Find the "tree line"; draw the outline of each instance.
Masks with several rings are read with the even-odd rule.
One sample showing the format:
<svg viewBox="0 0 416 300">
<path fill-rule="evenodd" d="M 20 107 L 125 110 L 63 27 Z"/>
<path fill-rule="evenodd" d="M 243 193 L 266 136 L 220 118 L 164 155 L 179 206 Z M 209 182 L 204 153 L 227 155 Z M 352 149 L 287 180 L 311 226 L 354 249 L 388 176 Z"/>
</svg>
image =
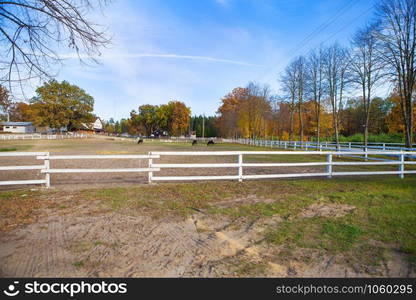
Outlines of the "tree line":
<svg viewBox="0 0 416 300">
<path fill-rule="evenodd" d="M 391 102 L 386 106 L 389 110 L 376 121 L 380 123 L 386 119 L 391 120 L 383 130 L 401 132 L 404 136 L 406 145 L 410 147 L 413 141 L 415 126 L 414 92 L 416 83 L 415 55 L 416 51 L 416 0 L 381 0 L 376 7 L 376 19 L 357 31 L 353 37 L 349 46 L 345 47 L 337 43 L 327 46 L 321 46 L 306 55 L 301 55 L 292 60 L 279 79 L 282 87 L 280 95 L 272 96 L 266 87 L 251 83 L 246 88 L 237 88 L 223 98 L 218 113 L 218 125 L 223 136 L 264 137 L 268 135 L 286 136 L 291 141 L 296 136 L 301 140 L 313 136 L 318 142 L 322 135 L 332 135 L 335 141 L 339 144 L 341 132 L 362 133 L 366 145 L 375 114 L 381 112 L 374 109 L 373 101 L 381 99 L 375 96 L 378 87 L 391 83 L 394 90 L 387 100 Z M 356 122 L 354 131 L 346 130 L 347 111 L 352 108 L 351 102 L 359 103 L 360 117 Z M 352 99 L 352 95 L 358 91 L 361 95 L 356 99 Z M 397 122 L 401 124 L 391 124 Z"/>
<path fill-rule="evenodd" d="M 205 116 L 201 115 L 197 116 L 189 116 L 189 127 L 187 128 L 183 127 L 182 134 L 185 135 L 189 135 L 193 134 L 198 137 L 218 137 L 218 130 L 216 124 L 217 117 L 213 116 Z M 134 135 L 132 136 L 141 135 L 145 135 L 146 133 L 143 126 L 137 123 L 133 122 L 131 118 L 123 118 L 119 120 L 115 120 L 111 118 L 105 122 L 105 131 L 111 134 L 118 135 L 125 134 Z M 157 130 L 153 133 L 159 134 L 163 134 L 163 132 Z M 168 131 L 164 131 L 168 135 L 173 135 Z"/>
<path fill-rule="evenodd" d="M 166 104 L 158 105 L 154 105 L 146 104 L 139 107 L 137 113 L 134 109 L 130 114 L 131 126 L 139 133 L 149 136 L 153 134 L 158 135 L 168 135 L 179 136 L 188 133 L 191 109 L 182 102 L 178 101 L 171 101 Z"/>
</svg>

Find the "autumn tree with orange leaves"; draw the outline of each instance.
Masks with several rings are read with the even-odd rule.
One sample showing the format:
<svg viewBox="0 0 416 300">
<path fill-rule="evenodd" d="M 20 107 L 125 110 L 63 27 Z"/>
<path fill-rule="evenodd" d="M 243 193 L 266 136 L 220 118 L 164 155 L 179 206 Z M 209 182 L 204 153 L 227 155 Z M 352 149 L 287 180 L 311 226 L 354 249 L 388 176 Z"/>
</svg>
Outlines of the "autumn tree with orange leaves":
<svg viewBox="0 0 416 300">
<path fill-rule="evenodd" d="M 392 107 L 390 113 L 387 115 L 386 120 L 389 132 L 394 133 L 404 133 L 405 131 L 405 123 L 403 119 L 403 112 L 401 104 L 400 96 L 395 92 L 387 99 L 392 103 Z M 413 128 L 416 128 L 416 106 L 413 106 Z"/>
<path fill-rule="evenodd" d="M 235 137 L 254 138 L 265 137 L 271 132 L 272 128 L 271 124 L 272 120 L 271 95 L 270 90 L 267 86 L 261 86 L 254 83 L 250 83 L 244 88 L 240 87 L 236 88 L 222 99 L 222 104 L 217 111 L 218 117 L 216 124 L 221 136 Z"/>
<path fill-rule="evenodd" d="M 293 138 L 300 139 L 294 134 L 303 132 L 303 140 L 308 140 L 316 136 L 317 120 L 317 115 L 319 112 L 320 128 L 321 135 L 326 138 L 330 137 L 334 133 L 332 125 L 332 119 L 331 115 L 321 103 L 318 110 L 315 101 L 309 100 L 302 103 L 302 111 L 300 115 L 296 108 L 299 104 L 294 107 L 290 99 L 288 101 L 283 97 L 278 99 L 271 94 L 267 86 L 260 86 L 251 82 L 246 88 L 239 87 L 234 89 L 221 100 L 222 103 L 218 109 L 217 114 L 216 127 L 222 137 L 259 138 L 276 138 L 282 140 L 290 140 L 292 131 Z M 300 116 L 302 116 L 302 124 L 300 121 Z"/>
<path fill-rule="evenodd" d="M 222 104 L 220 106 L 217 111 L 218 116 L 216 122 L 216 126 L 219 132 L 220 136 L 227 137 L 233 137 L 242 136 L 240 128 L 239 129 L 238 114 L 239 106 L 242 102 L 248 95 L 248 91 L 246 88 L 238 87 L 221 99 Z"/>
<path fill-rule="evenodd" d="M 170 101 L 168 104 L 156 105 L 147 104 L 140 106 L 137 112 L 134 109 L 130 114 L 130 124 L 135 128 L 135 132 L 149 136 L 158 131 L 166 131 L 169 135 L 178 136 L 186 134 L 189 128 L 190 116 L 191 110 L 183 102 L 177 101 Z"/>
<path fill-rule="evenodd" d="M 188 130 L 189 126 L 191 110 L 183 102 L 177 101 L 172 101 L 167 104 L 168 117 L 168 123 L 167 130 L 171 135 L 178 136 L 186 134 Z"/>
</svg>

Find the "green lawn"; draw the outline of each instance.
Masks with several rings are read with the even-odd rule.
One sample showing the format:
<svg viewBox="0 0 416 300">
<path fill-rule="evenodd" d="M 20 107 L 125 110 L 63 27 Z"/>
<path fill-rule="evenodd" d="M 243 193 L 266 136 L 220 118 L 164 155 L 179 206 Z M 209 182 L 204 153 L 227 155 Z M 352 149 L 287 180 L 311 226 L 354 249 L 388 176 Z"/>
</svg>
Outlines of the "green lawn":
<svg viewBox="0 0 416 300">
<path fill-rule="evenodd" d="M 28 144 L 16 144 L 10 143 L 5 147 L 2 146 L 4 145 L 0 145 L 0 152 L 21 151 L 23 151 L 30 150 L 32 147 L 32 145 Z"/>
</svg>

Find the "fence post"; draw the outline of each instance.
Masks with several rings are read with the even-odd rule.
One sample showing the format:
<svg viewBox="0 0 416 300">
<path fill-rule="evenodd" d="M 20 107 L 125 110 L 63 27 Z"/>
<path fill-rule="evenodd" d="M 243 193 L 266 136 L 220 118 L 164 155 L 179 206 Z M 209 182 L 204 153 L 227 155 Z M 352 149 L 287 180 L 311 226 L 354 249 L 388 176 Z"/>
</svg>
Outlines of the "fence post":
<svg viewBox="0 0 416 300">
<path fill-rule="evenodd" d="M 400 172 L 399 176 L 402 180 L 404 177 L 404 154 L 402 154 L 404 153 L 400 154 L 400 158 L 399 171 Z"/>
<path fill-rule="evenodd" d="M 387 144 L 383 143 L 383 151 L 387 150 L 386 149 L 386 145 Z"/>
<path fill-rule="evenodd" d="M 239 153 L 241 154 L 238 154 L 238 177 L 239 177 L 238 181 L 241 182 L 243 181 L 243 177 L 242 179 L 243 173 L 243 165 L 242 167 L 243 161 L 243 154 Z"/>
<path fill-rule="evenodd" d="M 368 149 L 366 146 L 364 149 L 365 153 L 366 151 L 365 156 L 365 161 L 368 161 L 368 154 L 367 153 Z"/>
<path fill-rule="evenodd" d="M 284 142 L 284 149 L 287 149 L 287 142 Z"/>
<path fill-rule="evenodd" d="M 326 168 L 327 174 L 328 172 L 328 177 L 326 178 L 332 178 L 332 154 L 328 154 L 327 157 L 327 162 L 328 164 Z"/>
<path fill-rule="evenodd" d="M 153 173 L 154 172 L 150 171 L 148 173 L 148 182 L 149 184 L 152 183 L 152 179 Z M 152 168 L 152 163 L 153 161 L 151 157 L 149 156 L 153 153 L 149 152 L 149 155 L 148 168 Z"/>
<path fill-rule="evenodd" d="M 49 151 L 46 155 L 46 157 L 44 159 L 44 166 L 46 171 L 45 176 L 45 184 L 46 188 L 50 188 L 50 174 L 49 172 L 50 166 Z"/>
<path fill-rule="evenodd" d="M 349 150 L 351 150 L 351 142 L 349 142 Z"/>
</svg>

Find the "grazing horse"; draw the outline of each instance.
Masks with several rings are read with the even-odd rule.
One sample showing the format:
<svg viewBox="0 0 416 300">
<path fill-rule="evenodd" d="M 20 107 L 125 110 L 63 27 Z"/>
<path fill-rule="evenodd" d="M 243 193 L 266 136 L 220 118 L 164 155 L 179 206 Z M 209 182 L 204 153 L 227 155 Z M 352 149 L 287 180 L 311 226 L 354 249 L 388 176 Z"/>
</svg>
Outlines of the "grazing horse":
<svg viewBox="0 0 416 300">
<path fill-rule="evenodd" d="M 214 145 L 215 144 L 213 140 L 209 140 L 207 143 L 207 146 L 212 145 Z"/>
<path fill-rule="evenodd" d="M 197 140 L 193 140 L 192 142 L 192 146 L 197 145 Z"/>
<path fill-rule="evenodd" d="M 139 139 L 137 143 L 138 144 L 143 144 L 143 139 Z"/>
</svg>

